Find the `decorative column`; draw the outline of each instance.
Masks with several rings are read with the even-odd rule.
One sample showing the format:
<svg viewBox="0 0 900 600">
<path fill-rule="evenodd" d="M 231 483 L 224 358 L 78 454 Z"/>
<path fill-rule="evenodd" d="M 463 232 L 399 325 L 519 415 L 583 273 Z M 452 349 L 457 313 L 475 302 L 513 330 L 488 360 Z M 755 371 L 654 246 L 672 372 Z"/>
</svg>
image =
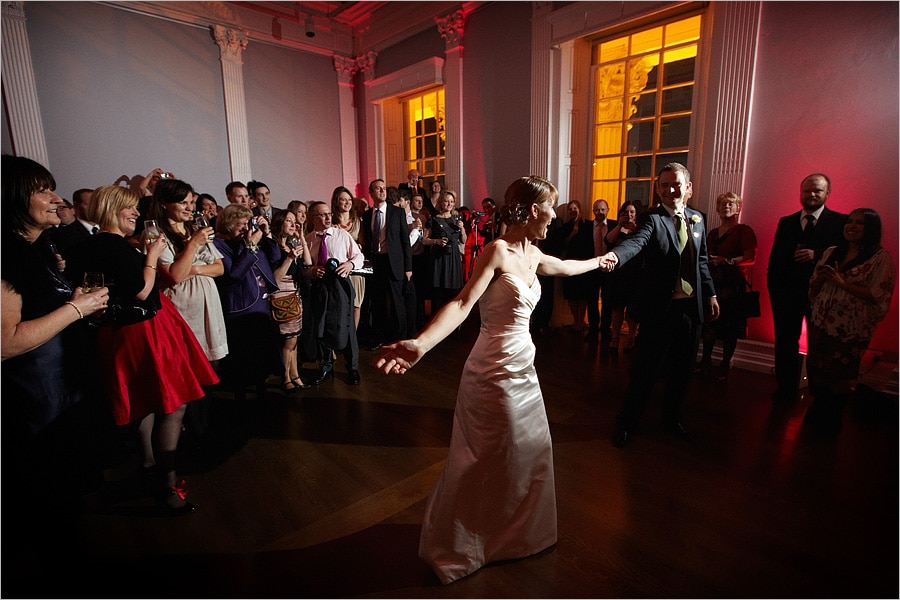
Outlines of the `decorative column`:
<svg viewBox="0 0 900 600">
<path fill-rule="evenodd" d="M 362 74 L 364 84 L 364 110 L 366 148 L 364 157 L 363 166 L 365 173 L 365 180 L 361 182 L 363 189 L 367 189 L 369 182 L 377 177 L 384 177 L 382 170 L 384 166 L 384 138 L 381 106 L 373 100 L 373 93 L 368 82 L 374 81 L 377 52 L 369 51 L 364 54 L 356 57 L 357 71 Z"/>
<path fill-rule="evenodd" d="M 242 53 L 248 45 L 248 37 L 247 32 L 218 25 L 212 25 L 213 37 L 220 49 L 226 118 L 232 179 L 244 182 L 252 178 L 249 155 L 249 146 L 242 64 Z"/>
<path fill-rule="evenodd" d="M 465 14 L 460 10 L 446 17 L 435 19 L 440 33 L 445 41 L 444 85 L 445 93 L 445 132 L 446 138 L 445 155 L 446 159 L 445 180 L 448 188 L 459 190 L 461 205 L 472 205 L 465 189 L 463 155 L 464 142 L 463 129 L 464 108 L 463 103 L 463 50 L 462 39 L 464 34 Z"/>
<path fill-rule="evenodd" d="M 16 155 L 30 158 L 50 169 L 48 153 L 43 127 L 26 26 L 23 1 L 2 1 L 2 84 L 8 112 L 8 120 L 12 144 Z"/>
<path fill-rule="evenodd" d="M 533 2 L 531 67 L 531 80 L 530 173 L 546 176 L 552 179 L 558 170 L 558 165 L 551 171 L 550 159 L 551 153 L 551 140 L 554 148 L 558 145 L 558 132 L 556 128 L 551 129 L 550 115 L 555 114 L 558 109 L 558 92 L 554 94 L 551 88 L 552 82 L 551 78 L 553 59 L 559 59 L 558 51 L 554 54 L 551 44 L 552 27 L 549 18 L 552 9 L 552 2 Z M 551 130 L 555 133 L 552 141 L 550 136 Z"/>
<path fill-rule="evenodd" d="M 353 98 L 353 76 L 357 70 L 357 61 L 351 58 L 339 56 L 333 56 L 333 62 L 338 81 L 340 116 L 340 129 L 343 185 L 355 190 L 358 183 L 358 144 L 356 114 Z"/>
<path fill-rule="evenodd" d="M 722 40 L 721 55 L 718 73 L 710 71 L 710 78 L 718 83 L 717 104 L 707 113 L 715 115 L 713 155 L 708 189 L 720 191 L 732 190 L 742 194 L 746 158 L 752 89 L 746 82 L 754 82 L 755 59 L 760 21 L 760 2 L 716 3 L 714 24 L 719 29 L 712 39 Z M 711 204 L 709 208 L 715 215 L 715 194 L 710 194 Z"/>
</svg>

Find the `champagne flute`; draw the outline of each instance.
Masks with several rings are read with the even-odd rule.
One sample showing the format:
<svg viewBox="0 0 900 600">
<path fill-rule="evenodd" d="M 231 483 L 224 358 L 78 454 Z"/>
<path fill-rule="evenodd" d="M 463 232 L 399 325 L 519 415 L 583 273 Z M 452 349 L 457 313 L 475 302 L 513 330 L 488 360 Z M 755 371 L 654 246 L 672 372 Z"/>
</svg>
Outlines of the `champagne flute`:
<svg viewBox="0 0 900 600">
<path fill-rule="evenodd" d="M 104 277 L 103 273 L 91 272 L 86 272 L 83 279 L 82 286 L 83 293 L 91 293 L 105 286 Z"/>
</svg>

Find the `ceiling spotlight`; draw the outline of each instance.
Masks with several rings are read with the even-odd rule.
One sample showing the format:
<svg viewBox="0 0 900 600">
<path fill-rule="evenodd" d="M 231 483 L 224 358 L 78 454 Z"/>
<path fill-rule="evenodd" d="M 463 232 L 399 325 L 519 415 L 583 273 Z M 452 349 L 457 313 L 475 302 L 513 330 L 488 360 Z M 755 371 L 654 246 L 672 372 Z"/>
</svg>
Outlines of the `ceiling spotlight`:
<svg viewBox="0 0 900 600">
<path fill-rule="evenodd" d="M 316 36 L 315 24 L 311 16 L 308 16 L 305 22 L 305 33 L 307 37 L 312 38 Z"/>
</svg>

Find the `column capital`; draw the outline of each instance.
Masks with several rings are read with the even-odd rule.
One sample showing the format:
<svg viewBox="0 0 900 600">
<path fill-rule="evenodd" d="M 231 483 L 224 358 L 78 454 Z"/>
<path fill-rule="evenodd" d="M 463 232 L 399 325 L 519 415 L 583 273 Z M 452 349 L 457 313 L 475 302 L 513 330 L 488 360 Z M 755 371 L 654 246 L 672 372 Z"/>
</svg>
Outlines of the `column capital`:
<svg viewBox="0 0 900 600">
<path fill-rule="evenodd" d="M 352 78 L 355 73 L 359 69 L 357 60 L 349 57 L 339 56 L 335 55 L 333 58 L 333 66 L 338 75 L 338 82 L 342 84 L 352 84 Z"/>
<path fill-rule="evenodd" d="M 247 32 L 242 30 L 231 28 L 216 24 L 211 26 L 213 38 L 220 49 L 220 59 L 227 60 L 242 64 L 242 51 L 246 49 L 249 41 Z"/>
<path fill-rule="evenodd" d="M 440 34 L 444 38 L 447 50 L 461 46 L 464 33 L 465 23 L 465 14 L 461 9 L 445 17 L 441 17 L 435 18 Z"/>
<path fill-rule="evenodd" d="M 365 54 L 361 55 L 356 58 L 357 70 L 363 73 L 364 76 L 367 81 L 373 79 L 375 72 L 375 63 L 378 55 L 375 51 L 370 51 Z"/>
<path fill-rule="evenodd" d="M 9 17 L 23 19 L 25 18 L 24 3 L 19 0 L 5 0 L 0 3 L 0 9 L 2 9 L 2 15 L 4 19 Z"/>
</svg>

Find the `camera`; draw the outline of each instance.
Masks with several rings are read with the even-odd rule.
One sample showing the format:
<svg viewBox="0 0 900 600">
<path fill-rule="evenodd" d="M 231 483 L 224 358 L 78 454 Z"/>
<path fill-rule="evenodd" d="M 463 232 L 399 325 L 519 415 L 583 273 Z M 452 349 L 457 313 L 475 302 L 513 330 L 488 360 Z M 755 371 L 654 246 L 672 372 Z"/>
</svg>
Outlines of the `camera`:
<svg viewBox="0 0 900 600">
<path fill-rule="evenodd" d="M 487 213 L 485 212 L 481 212 L 475 211 L 471 213 L 473 217 L 481 217 L 486 216 Z"/>
<path fill-rule="evenodd" d="M 172 174 L 168 172 L 163 172 L 159 174 L 159 178 L 162 179 L 168 179 L 172 177 Z"/>
<path fill-rule="evenodd" d="M 254 233 L 258 231 L 259 229 L 258 217 L 252 217 L 250 220 L 249 224 L 251 232 Z"/>
<path fill-rule="evenodd" d="M 326 274 L 334 274 L 341 263 L 335 258 L 331 258 L 327 259 L 324 266 Z"/>
</svg>

